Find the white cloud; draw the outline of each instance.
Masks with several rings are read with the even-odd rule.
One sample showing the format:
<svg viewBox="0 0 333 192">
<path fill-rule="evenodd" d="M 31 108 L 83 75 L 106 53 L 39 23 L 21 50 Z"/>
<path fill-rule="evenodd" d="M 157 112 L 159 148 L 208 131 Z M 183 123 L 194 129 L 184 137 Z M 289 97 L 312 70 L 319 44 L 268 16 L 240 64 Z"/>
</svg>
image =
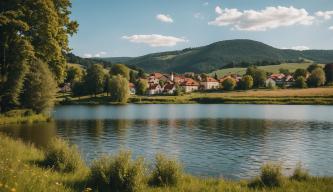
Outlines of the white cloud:
<svg viewBox="0 0 333 192">
<path fill-rule="evenodd" d="M 299 9 L 292 7 L 285 7 L 281 6 L 275 7 L 267 7 L 264 9 L 259 11 L 253 10 L 248 10 L 240 11 L 237 9 L 227 9 L 229 8 L 222 9 L 217 6 L 214 11 L 219 15 L 214 21 L 209 22 L 209 25 L 224 26 L 232 26 L 232 28 L 237 30 L 254 31 L 264 31 L 284 26 L 290 26 L 298 24 L 301 25 L 309 25 L 313 24 L 315 18 L 308 13 L 305 9 Z"/>
<path fill-rule="evenodd" d="M 134 43 L 142 43 L 150 45 L 152 47 L 169 47 L 177 45 L 177 43 L 181 43 L 186 42 L 188 41 L 183 38 L 179 38 L 171 36 L 165 36 L 157 34 L 154 34 L 150 35 L 141 35 L 123 36 L 122 38 Z"/>
<path fill-rule="evenodd" d="M 95 54 L 94 57 L 101 57 L 107 54 L 106 52 L 102 51 L 100 52 Z"/>
<path fill-rule="evenodd" d="M 302 51 L 305 50 L 309 50 L 310 48 L 306 46 L 301 46 L 303 45 L 299 46 L 295 46 L 290 49 Z"/>
<path fill-rule="evenodd" d="M 327 20 L 328 20 L 332 18 L 333 14 L 333 11 L 319 11 L 314 14 L 318 17 L 324 18 L 322 19 Z"/>
<path fill-rule="evenodd" d="M 88 53 L 87 53 L 82 56 L 85 58 L 91 58 L 92 56 L 92 54 Z"/>
<path fill-rule="evenodd" d="M 158 14 L 156 17 L 156 19 L 162 22 L 169 23 L 173 23 L 173 20 L 170 15 Z"/>
<path fill-rule="evenodd" d="M 333 30 L 333 26 L 331 26 L 330 25 L 329 30 Z"/>
</svg>

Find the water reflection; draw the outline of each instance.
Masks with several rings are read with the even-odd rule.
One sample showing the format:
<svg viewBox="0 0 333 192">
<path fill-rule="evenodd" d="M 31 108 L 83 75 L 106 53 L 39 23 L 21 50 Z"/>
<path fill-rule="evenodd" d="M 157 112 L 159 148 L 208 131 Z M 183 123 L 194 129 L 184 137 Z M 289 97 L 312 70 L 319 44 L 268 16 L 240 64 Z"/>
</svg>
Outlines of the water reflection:
<svg viewBox="0 0 333 192">
<path fill-rule="evenodd" d="M 88 163 L 97 156 L 106 153 L 114 153 L 121 148 L 127 148 L 133 151 L 134 156 L 143 155 L 149 159 L 153 159 L 154 153 L 163 152 L 178 158 L 184 163 L 186 171 L 198 175 L 221 176 L 229 178 L 247 178 L 256 175 L 261 163 L 268 161 L 281 161 L 286 169 L 293 167 L 298 161 L 302 161 L 313 175 L 333 175 L 333 151 L 331 147 L 333 143 L 333 124 L 328 122 L 250 119 L 221 118 L 193 119 L 172 119 L 143 119 L 71 120 L 58 120 L 54 122 L 23 126 L 10 126 L 2 127 L 1 131 L 24 140 L 34 143 L 38 146 L 45 146 L 50 139 L 57 135 L 67 138 L 72 142 L 78 145 Z"/>
</svg>

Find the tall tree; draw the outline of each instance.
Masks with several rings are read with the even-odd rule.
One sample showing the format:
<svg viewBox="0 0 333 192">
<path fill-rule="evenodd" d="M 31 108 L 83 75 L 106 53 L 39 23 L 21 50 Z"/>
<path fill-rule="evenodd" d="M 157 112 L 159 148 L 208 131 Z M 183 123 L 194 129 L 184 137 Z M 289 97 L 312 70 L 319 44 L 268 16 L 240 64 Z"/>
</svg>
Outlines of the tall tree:
<svg viewBox="0 0 333 192">
<path fill-rule="evenodd" d="M 129 68 L 122 64 L 116 64 L 112 66 L 110 71 L 110 75 L 112 76 L 121 75 L 127 79 L 128 81 L 130 78 L 130 73 L 129 75 L 130 71 Z"/>
<path fill-rule="evenodd" d="M 111 95 L 111 99 L 113 102 L 126 103 L 128 99 L 129 95 L 129 84 L 127 79 L 120 75 L 116 75 L 118 76 L 113 76 L 110 83 Z"/>
<path fill-rule="evenodd" d="M 50 71 L 46 63 L 39 60 L 35 60 L 31 62 L 31 66 L 29 71 L 25 79 L 24 85 L 23 92 L 21 96 L 22 104 L 24 107 L 32 109 L 38 113 L 40 113 L 53 107 L 54 102 L 57 89 L 57 85 L 53 77 L 53 75 Z"/>
<path fill-rule="evenodd" d="M 95 64 L 88 68 L 86 77 L 85 78 L 85 83 L 89 94 L 97 96 L 96 95 L 103 92 L 104 90 L 104 82 L 105 75 L 103 66 L 98 64 Z"/>
<path fill-rule="evenodd" d="M 72 35 L 77 31 L 78 24 L 69 18 L 70 12 L 69 10 L 71 5 L 70 0 L 2 0 L 0 3 L 1 12 L 0 17 L 0 47 L 1 51 L 0 58 L 0 90 L 1 110 L 4 111 L 20 105 L 18 97 L 23 87 L 23 82 L 25 77 L 29 71 L 29 68 L 35 67 L 36 60 L 40 60 L 39 64 L 43 63 L 42 65 L 47 64 L 47 66 L 52 72 L 54 78 L 59 82 L 63 81 L 66 61 L 64 55 L 69 51 L 68 44 L 68 35 Z M 28 91 L 35 91 L 33 90 L 25 90 Z"/>
<path fill-rule="evenodd" d="M 137 75 L 135 71 L 131 70 L 130 71 L 129 75 L 130 77 L 129 82 L 130 80 L 130 82 L 135 84 L 137 81 Z"/>
<path fill-rule="evenodd" d="M 323 69 L 322 68 L 318 68 L 314 70 L 313 70 L 307 81 L 308 86 L 311 87 L 318 87 L 324 85 L 326 80 L 325 73 Z"/>
<path fill-rule="evenodd" d="M 326 79 L 327 83 L 332 83 L 333 81 L 333 64 L 326 64 L 324 69 L 326 77 Z"/>
</svg>

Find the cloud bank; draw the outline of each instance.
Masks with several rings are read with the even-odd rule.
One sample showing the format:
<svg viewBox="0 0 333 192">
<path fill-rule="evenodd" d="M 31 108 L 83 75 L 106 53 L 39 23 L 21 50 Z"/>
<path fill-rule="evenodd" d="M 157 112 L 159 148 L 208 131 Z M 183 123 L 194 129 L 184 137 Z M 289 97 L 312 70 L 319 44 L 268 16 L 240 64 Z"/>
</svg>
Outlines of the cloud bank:
<svg viewBox="0 0 333 192">
<path fill-rule="evenodd" d="M 222 26 L 231 26 L 233 29 L 247 31 L 265 31 L 267 30 L 285 26 L 300 25 L 310 25 L 314 23 L 315 17 L 310 15 L 305 9 L 299 9 L 292 7 L 285 7 L 281 6 L 275 7 L 266 7 L 265 9 L 257 11 L 255 10 L 248 10 L 240 11 L 237 9 L 229 9 L 227 8 L 223 9 L 218 6 L 215 9 L 215 11 L 218 16 L 213 21 L 209 22 L 209 25 Z"/>
<path fill-rule="evenodd" d="M 143 43 L 148 45 L 152 47 L 171 47 L 176 45 L 179 43 L 181 43 L 188 42 L 184 39 L 171 36 L 165 36 L 157 34 L 153 34 L 151 35 L 141 35 L 123 36 L 122 38 L 134 43 Z"/>
</svg>

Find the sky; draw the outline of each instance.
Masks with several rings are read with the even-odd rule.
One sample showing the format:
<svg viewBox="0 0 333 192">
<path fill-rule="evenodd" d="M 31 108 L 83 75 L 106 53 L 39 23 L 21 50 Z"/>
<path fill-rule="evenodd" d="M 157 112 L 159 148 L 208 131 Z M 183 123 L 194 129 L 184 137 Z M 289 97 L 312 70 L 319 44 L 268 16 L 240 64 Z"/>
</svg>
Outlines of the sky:
<svg viewBox="0 0 333 192">
<path fill-rule="evenodd" d="M 70 38 L 70 46 L 75 54 L 84 57 L 117 57 L 128 56 L 133 57 L 158 52 L 184 49 L 184 48 L 204 46 L 218 41 L 234 39 L 250 39 L 262 42 L 275 47 L 301 50 L 312 49 L 333 49 L 333 0 L 93 0 L 73 0 L 71 18 L 79 23 L 79 32 Z"/>
</svg>

